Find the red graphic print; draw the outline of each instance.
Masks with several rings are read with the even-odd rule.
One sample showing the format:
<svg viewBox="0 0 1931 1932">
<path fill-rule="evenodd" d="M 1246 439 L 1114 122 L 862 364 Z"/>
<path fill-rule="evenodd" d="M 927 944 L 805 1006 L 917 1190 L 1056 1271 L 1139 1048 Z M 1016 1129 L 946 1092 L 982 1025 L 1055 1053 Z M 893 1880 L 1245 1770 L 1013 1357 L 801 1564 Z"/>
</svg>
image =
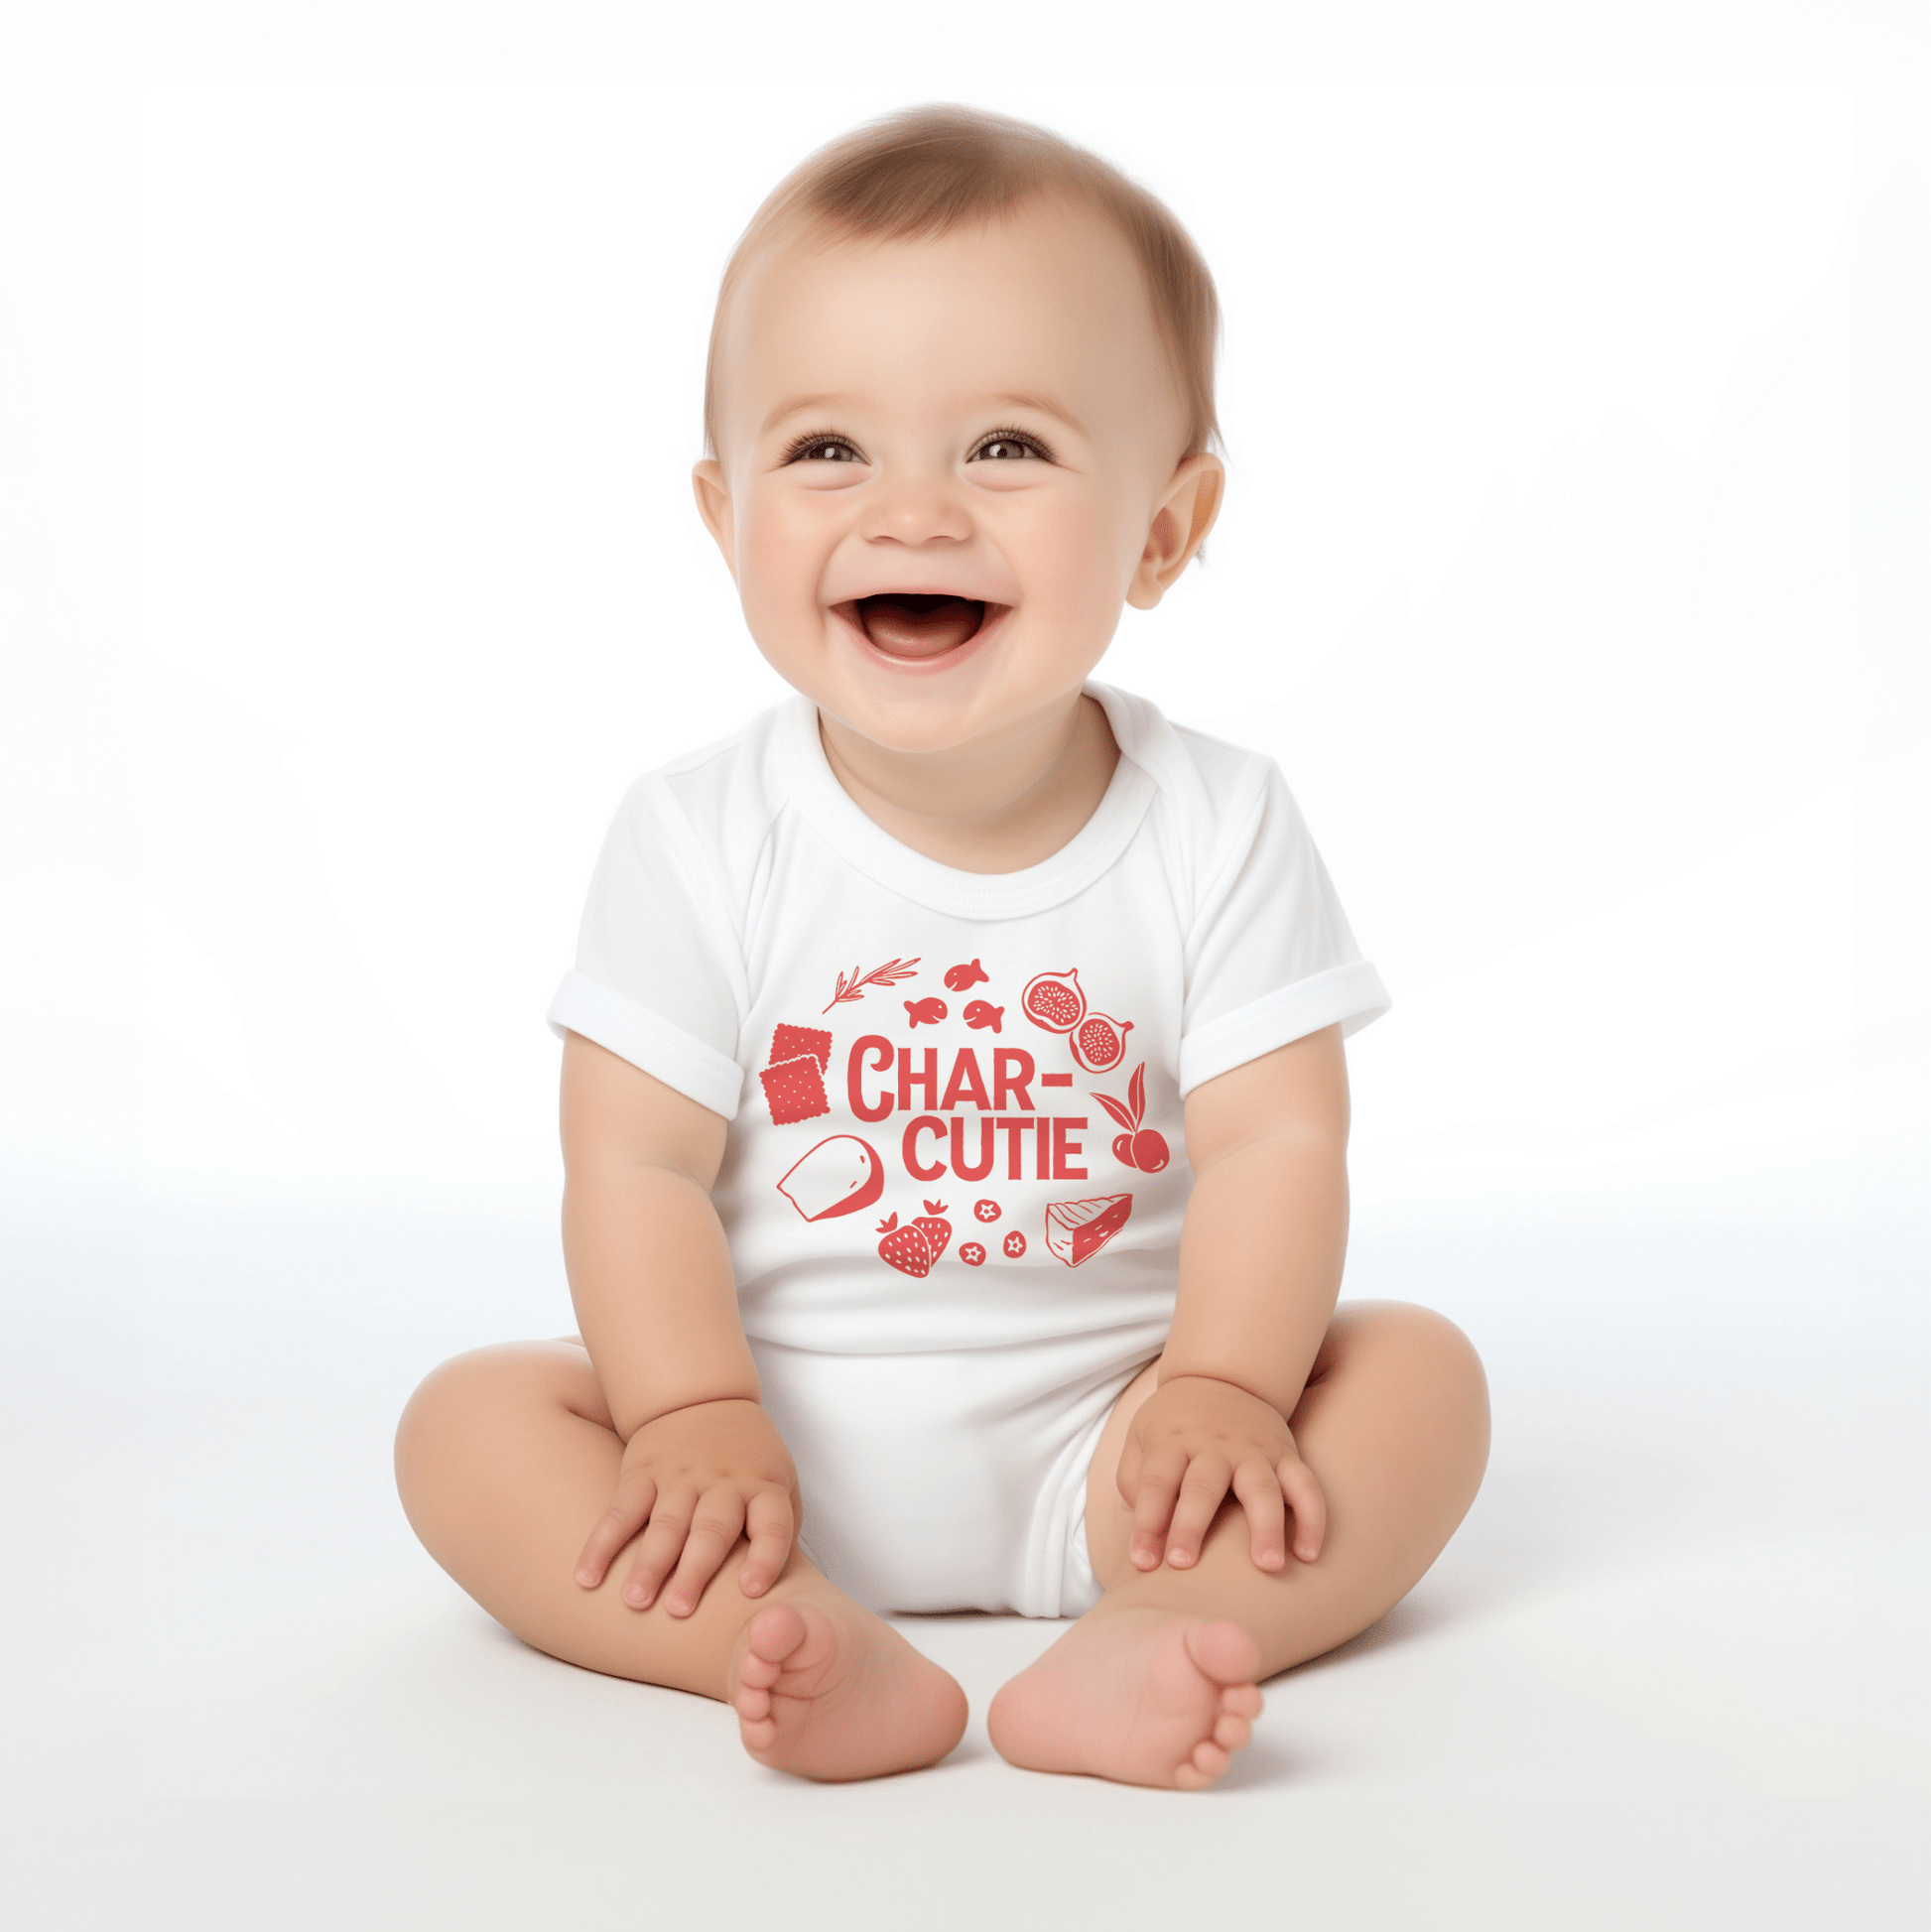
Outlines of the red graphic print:
<svg viewBox="0 0 1931 1932">
<path fill-rule="evenodd" d="M 1027 1245 L 1025 1235 L 1015 1228 L 1007 1233 L 1002 1244 L 1002 1251 L 1009 1258 L 1017 1259 L 1024 1255 Z"/>
<path fill-rule="evenodd" d="M 1115 1068 L 1123 1061 L 1125 1046 L 1124 1035 L 1132 1029 L 1132 1022 L 1118 1022 L 1105 1015 L 1094 1012 L 1087 1015 L 1071 1033 L 1069 1043 L 1076 1062 L 1090 1074 L 1102 1074 Z"/>
<path fill-rule="evenodd" d="M 915 1219 L 910 1224 L 924 1234 L 929 1247 L 932 1261 L 936 1263 L 950 1242 L 953 1230 L 951 1223 L 943 1218 L 947 1204 L 928 1200 L 924 1203 L 926 1214 Z"/>
<path fill-rule="evenodd" d="M 908 1000 L 903 1002 L 908 1013 L 908 1027 L 915 1028 L 920 1024 L 936 1024 L 947 1018 L 948 1008 L 944 1001 L 934 996 L 915 1001 Z"/>
<path fill-rule="evenodd" d="M 775 1064 L 803 1056 L 815 1057 L 823 1071 L 828 1071 L 833 1037 L 829 1031 L 781 1023 L 775 1028 L 766 1064 Z"/>
<path fill-rule="evenodd" d="M 989 981 L 989 975 L 985 972 L 977 959 L 973 959 L 969 964 L 957 965 L 949 968 L 944 975 L 944 982 L 949 989 L 955 992 L 965 992 L 974 984 Z"/>
<path fill-rule="evenodd" d="M 994 1007 L 984 1000 L 975 1000 L 968 1003 L 963 1013 L 967 1028 L 980 1029 L 989 1028 L 996 1033 L 1000 1032 L 1003 1007 Z"/>
<path fill-rule="evenodd" d="M 1159 1172 L 1169 1163 L 1170 1151 L 1165 1138 L 1154 1129 L 1142 1127 L 1145 1104 L 1144 1063 L 1136 1067 L 1129 1083 L 1129 1098 L 1125 1104 L 1105 1095 L 1094 1093 L 1092 1096 L 1125 1132 L 1115 1137 L 1112 1144 L 1114 1154 L 1123 1164 L 1149 1174 Z"/>
<path fill-rule="evenodd" d="M 837 1003 L 862 999 L 866 986 L 886 986 L 916 975 L 919 959 L 915 957 L 904 961 L 895 959 L 876 968 L 861 974 L 855 966 L 849 980 L 840 970 L 837 977 L 837 990 L 823 1012 L 828 1012 Z"/>
<path fill-rule="evenodd" d="M 830 1107 L 820 1062 L 812 1055 L 804 1055 L 778 1064 L 761 1072 L 759 1076 L 774 1124 L 788 1124 L 813 1119 L 829 1113 Z"/>
<path fill-rule="evenodd" d="M 977 1221 L 987 1224 L 995 1222 L 1000 1219 L 1002 1211 L 998 1203 L 990 1199 L 981 1199 L 974 1203 L 974 1216 Z"/>
<path fill-rule="evenodd" d="M 1076 1267 L 1105 1244 L 1124 1225 L 1130 1215 L 1132 1200 L 1130 1193 L 1077 1201 L 1050 1204 L 1046 1211 L 1046 1236 L 1049 1249 L 1069 1267 Z"/>
<path fill-rule="evenodd" d="M 863 1138 L 837 1134 L 817 1143 L 775 1185 L 807 1222 L 819 1222 L 862 1211 L 882 1196 L 885 1169 L 878 1153 Z"/>
<path fill-rule="evenodd" d="M 895 1212 L 877 1225 L 882 1237 L 878 1244 L 878 1253 L 889 1265 L 914 1278 L 922 1278 L 930 1272 L 933 1256 L 926 1235 L 916 1224 L 900 1228 Z"/>
<path fill-rule="evenodd" d="M 966 1265 L 973 1267 L 981 1266 L 986 1258 L 986 1250 L 983 1245 L 975 1241 L 968 1241 L 961 1245 L 958 1257 Z"/>
<path fill-rule="evenodd" d="M 1027 1018 L 1044 1030 L 1067 1035 L 1085 1017 L 1087 1003 L 1076 968 L 1063 971 L 1039 973 L 1028 982 L 1021 995 L 1021 1007 Z"/>
</svg>

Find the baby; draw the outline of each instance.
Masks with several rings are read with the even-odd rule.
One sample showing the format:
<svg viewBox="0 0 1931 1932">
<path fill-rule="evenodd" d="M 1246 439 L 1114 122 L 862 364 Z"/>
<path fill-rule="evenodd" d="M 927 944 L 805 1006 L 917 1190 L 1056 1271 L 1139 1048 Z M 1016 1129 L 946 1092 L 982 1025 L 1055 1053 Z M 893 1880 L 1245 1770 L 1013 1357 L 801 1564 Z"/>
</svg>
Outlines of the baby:
<svg viewBox="0 0 1931 1932">
<path fill-rule="evenodd" d="M 728 1700 L 753 1758 L 814 1779 L 854 1779 L 933 1764 L 963 1736 L 966 1696 L 879 1614 L 975 1609 L 1078 1619 L 990 1705 L 991 1741 L 1015 1765 L 1193 1790 L 1221 1776 L 1262 1706 L 1257 1680 L 1329 1649 L 1380 1617 L 1432 1564 L 1478 1490 L 1488 1439 L 1481 1366 L 1450 1323 L 1404 1304 L 1336 1305 L 1348 1226 L 1346 1032 L 1386 1008 L 1278 771 L 1268 759 L 1174 726 L 1148 702 L 1089 681 L 1127 603 L 1156 606 L 1208 537 L 1223 494 L 1212 384 L 1219 312 L 1208 270 L 1170 211 L 1103 163 L 1033 126 L 946 107 L 869 125 L 809 159 L 760 209 L 725 270 L 711 339 L 699 509 L 734 578 L 752 638 L 798 696 L 634 786 L 606 841 L 553 1024 L 563 1037 L 564 1240 L 581 1339 L 477 1351 L 435 1371 L 402 1418 L 396 1466 L 410 1522 L 448 1573 L 524 1641 L 580 1666 Z"/>
</svg>

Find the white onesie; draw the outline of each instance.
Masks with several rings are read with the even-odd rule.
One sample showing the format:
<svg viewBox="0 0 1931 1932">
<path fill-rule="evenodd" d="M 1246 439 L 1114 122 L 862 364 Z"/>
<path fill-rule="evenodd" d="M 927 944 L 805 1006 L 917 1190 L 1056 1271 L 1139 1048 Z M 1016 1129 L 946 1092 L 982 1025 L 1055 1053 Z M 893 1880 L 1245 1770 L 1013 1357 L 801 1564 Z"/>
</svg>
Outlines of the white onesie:
<svg viewBox="0 0 1931 1932">
<path fill-rule="evenodd" d="M 877 1610 L 1078 1614 L 1097 1599 L 1083 1527 L 1087 1467 L 1112 1401 L 1164 1344 L 1173 1311 L 1181 1221 L 1190 1190 L 1180 1102 L 1200 1083 L 1330 1023 L 1362 1026 L 1389 1002 L 1357 948 L 1284 780 L 1270 759 L 1174 726 L 1147 701 L 1094 684 L 1122 755 L 1098 810 L 1070 843 L 1042 864 L 1004 875 L 967 874 L 913 853 L 863 815 L 829 770 L 810 701 L 794 697 L 729 738 L 640 779 L 620 807 L 590 888 L 577 959 L 548 1016 L 711 1108 L 731 1123 L 714 1196 L 766 1403 L 799 1468 L 805 1550 L 837 1584 Z"/>
</svg>

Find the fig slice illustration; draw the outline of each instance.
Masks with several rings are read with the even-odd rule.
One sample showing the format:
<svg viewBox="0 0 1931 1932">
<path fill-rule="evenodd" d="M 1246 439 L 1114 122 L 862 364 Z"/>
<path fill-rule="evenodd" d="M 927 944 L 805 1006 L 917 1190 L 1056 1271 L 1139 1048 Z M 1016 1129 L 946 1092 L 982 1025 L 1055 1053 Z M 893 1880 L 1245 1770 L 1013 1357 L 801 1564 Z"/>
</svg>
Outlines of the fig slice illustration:
<svg viewBox="0 0 1931 1932">
<path fill-rule="evenodd" d="M 1096 1075 L 1111 1071 L 1123 1062 L 1125 1050 L 1125 1035 L 1132 1030 L 1132 1022 L 1119 1022 L 1104 1014 L 1090 1012 L 1071 1031 L 1069 1042 L 1075 1060 L 1087 1073 Z"/>
<path fill-rule="evenodd" d="M 1086 1015 L 1087 1003 L 1076 968 L 1057 972 L 1041 972 L 1028 981 L 1021 995 L 1021 1008 L 1030 1021 L 1044 1030 L 1061 1034 L 1070 1034 Z"/>
</svg>

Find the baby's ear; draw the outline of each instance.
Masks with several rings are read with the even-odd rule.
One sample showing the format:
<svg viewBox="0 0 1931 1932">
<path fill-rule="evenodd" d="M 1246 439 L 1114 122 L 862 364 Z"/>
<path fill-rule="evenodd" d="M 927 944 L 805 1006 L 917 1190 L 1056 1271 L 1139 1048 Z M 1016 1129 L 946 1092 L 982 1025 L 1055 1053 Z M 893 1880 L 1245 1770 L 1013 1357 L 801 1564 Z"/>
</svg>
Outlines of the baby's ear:
<svg viewBox="0 0 1931 1932">
<path fill-rule="evenodd" d="M 707 458 L 694 465 L 693 484 L 700 516 L 720 550 L 727 568 L 735 580 L 734 510 L 721 465 L 715 458 Z"/>
<path fill-rule="evenodd" d="M 1202 547 L 1218 515 L 1223 493 L 1225 473 L 1223 459 L 1209 451 L 1187 457 L 1175 471 L 1156 506 L 1141 557 L 1128 588 L 1126 601 L 1141 609 L 1152 609 Z"/>
</svg>

